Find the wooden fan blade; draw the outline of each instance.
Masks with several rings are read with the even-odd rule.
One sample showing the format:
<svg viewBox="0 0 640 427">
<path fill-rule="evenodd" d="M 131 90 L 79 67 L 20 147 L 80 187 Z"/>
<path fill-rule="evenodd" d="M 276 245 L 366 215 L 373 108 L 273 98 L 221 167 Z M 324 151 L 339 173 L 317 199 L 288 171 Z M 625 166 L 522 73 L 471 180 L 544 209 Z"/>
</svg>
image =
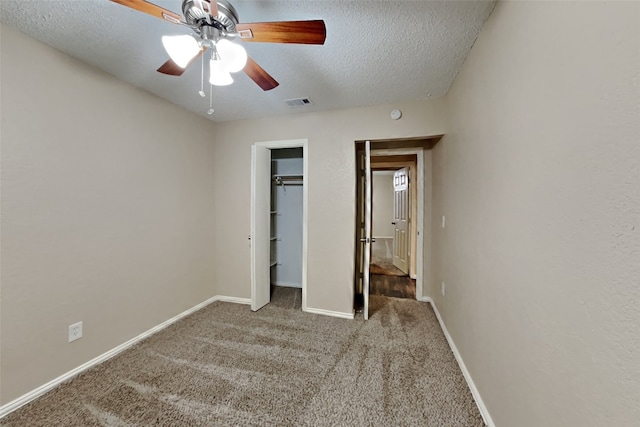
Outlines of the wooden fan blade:
<svg viewBox="0 0 640 427">
<path fill-rule="evenodd" d="M 158 6 L 144 0 L 111 0 L 112 2 L 120 4 L 130 8 L 165 20 L 175 24 L 178 24 L 182 22 L 181 16 L 171 11 Z"/>
<path fill-rule="evenodd" d="M 170 59 L 165 62 L 162 66 L 157 69 L 158 72 L 169 75 L 174 76 L 181 76 L 187 68 L 201 56 L 205 49 L 203 49 L 191 59 L 185 68 L 179 67 L 174 61 Z"/>
<path fill-rule="evenodd" d="M 326 28 L 323 20 L 311 20 L 307 21 L 291 21 L 271 22 L 251 23 L 237 24 L 236 29 L 243 41 L 252 42 L 288 43 L 303 44 L 324 44 L 326 37 Z"/>
<path fill-rule="evenodd" d="M 251 58 L 249 57 L 245 66 L 243 70 L 249 77 L 265 91 L 273 89 L 279 85 L 279 83 L 259 65 Z"/>
</svg>

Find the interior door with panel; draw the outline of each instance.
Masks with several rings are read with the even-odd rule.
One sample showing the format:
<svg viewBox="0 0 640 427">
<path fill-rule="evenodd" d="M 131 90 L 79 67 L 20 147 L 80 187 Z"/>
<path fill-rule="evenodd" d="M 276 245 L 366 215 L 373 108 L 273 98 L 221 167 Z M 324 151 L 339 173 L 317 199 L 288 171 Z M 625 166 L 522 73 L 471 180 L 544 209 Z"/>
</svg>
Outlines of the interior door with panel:
<svg viewBox="0 0 640 427">
<path fill-rule="evenodd" d="M 364 259 L 364 246 L 361 242 L 365 239 L 365 223 L 364 225 L 365 206 L 364 202 L 365 196 L 365 184 L 364 180 L 365 170 L 365 160 L 364 143 L 361 150 L 356 144 L 356 222 L 355 226 L 356 230 L 355 255 L 354 295 L 356 296 L 355 305 L 360 309 L 362 302 L 358 298 L 363 295 Z"/>
<path fill-rule="evenodd" d="M 358 145 L 356 151 L 356 236 L 355 273 L 354 290 L 356 297 L 362 295 L 363 301 L 356 300 L 355 302 L 358 308 L 362 302 L 362 309 L 364 318 L 368 320 L 369 314 L 369 297 L 372 230 L 372 192 L 370 150 L 370 142 L 366 141 L 362 146 Z"/>
<path fill-rule="evenodd" d="M 251 209 L 251 283 L 252 287 L 251 302 L 251 309 L 255 312 L 270 302 L 270 294 L 271 230 L 271 221 L 270 217 L 271 205 L 271 149 L 254 145 L 252 146 Z"/>
<path fill-rule="evenodd" d="M 363 293 L 364 299 L 363 314 L 366 321 L 369 317 L 369 302 L 370 280 L 370 268 L 372 244 L 372 183 L 371 160 L 371 154 L 370 141 L 365 141 L 364 169 L 364 237 L 360 239 L 363 246 L 364 257 L 363 264 Z"/>
<path fill-rule="evenodd" d="M 409 169 L 405 167 L 396 171 L 394 175 L 394 218 L 393 222 L 394 228 L 393 253 L 393 265 L 408 275 L 409 267 L 409 247 L 411 240 L 409 232 Z"/>
</svg>

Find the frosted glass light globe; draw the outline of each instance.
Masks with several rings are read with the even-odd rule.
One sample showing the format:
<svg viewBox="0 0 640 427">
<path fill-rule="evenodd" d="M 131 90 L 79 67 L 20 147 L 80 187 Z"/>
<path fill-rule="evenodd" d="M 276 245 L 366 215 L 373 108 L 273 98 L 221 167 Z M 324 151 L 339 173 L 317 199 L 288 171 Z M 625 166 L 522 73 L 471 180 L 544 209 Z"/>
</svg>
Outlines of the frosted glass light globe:
<svg viewBox="0 0 640 427">
<path fill-rule="evenodd" d="M 162 42 L 164 47 L 168 54 L 175 64 L 184 69 L 194 57 L 200 52 L 201 48 L 195 38 L 189 35 L 179 35 L 177 36 L 162 36 Z"/>
<path fill-rule="evenodd" d="M 224 86 L 229 85 L 233 83 L 233 79 L 227 70 L 225 64 L 220 60 L 210 59 L 210 76 L 209 81 L 212 85 L 219 86 Z"/>
<path fill-rule="evenodd" d="M 247 60 L 247 53 L 243 47 L 226 39 L 222 39 L 216 43 L 216 49 L 228 72 L 232 72 L 233 73 L 241 71 L 245 67 Z"/>
</svg>

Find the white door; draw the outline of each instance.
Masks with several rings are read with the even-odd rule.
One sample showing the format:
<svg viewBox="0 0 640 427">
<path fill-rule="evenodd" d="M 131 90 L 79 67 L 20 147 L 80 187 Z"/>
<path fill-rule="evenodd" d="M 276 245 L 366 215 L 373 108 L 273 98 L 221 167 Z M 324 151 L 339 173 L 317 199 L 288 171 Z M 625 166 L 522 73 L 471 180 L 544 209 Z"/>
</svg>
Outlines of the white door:
<svg viewBox="0 0 640 427">
<path fill-rule="evenodd" d="M 409 259 L 409 246 L 410 242 L 409 227 L 409 172 L 408 168 L 402 168 L 394 173 L 394 218 L 393 265 L 408 275 Z"/>
<path fill-rule="evenodd" d="M 253 144 L 252 148 L 251 207 L 251 283 L 252 287 L 251 308 L 255 312 L 270 302 L 270 217 L 271 195 L 271 154 L 270 149 Z"/>
<path fill-rule="evenodd" d="M 364 305 L 363 309 L 364 319 L 367 320 L 369 316 L 369 299 L 370 277 L 370 272 L 372 233 L 372 185 L 371 164 L 370 141 L 365 141 L 365 163 L 364 167 L 365 197 L 364 228 L 364 235 L 363 242 L 364 246 L 363 279 L 363 289 Z"/>
</svg>

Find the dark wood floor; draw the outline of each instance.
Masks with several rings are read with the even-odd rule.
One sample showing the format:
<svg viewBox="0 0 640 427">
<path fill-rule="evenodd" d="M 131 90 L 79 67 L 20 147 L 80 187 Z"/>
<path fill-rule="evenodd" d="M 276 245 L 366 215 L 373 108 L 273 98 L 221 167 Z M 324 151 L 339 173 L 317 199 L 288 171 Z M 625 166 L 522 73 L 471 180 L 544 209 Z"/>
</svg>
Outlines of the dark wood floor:
<svg viewBox="0 0 640 427">
<path fill-rule="evenodd" d="M 370 294 L 401 298 L 416 299 L 416 283 L 415 279 L 410 279 L 408 275 L 395 266 L 392 259 L 380 256 L 376 256 L 370 265 Z"/>
<path fill-rule="evenodd" d="M 379 295 L 402 298 L 416 299 L 416 281 L 406 276 L 397 276 L 387 275 L 371 274 L 370 287 L 370 295 Z"/>
</svg>

